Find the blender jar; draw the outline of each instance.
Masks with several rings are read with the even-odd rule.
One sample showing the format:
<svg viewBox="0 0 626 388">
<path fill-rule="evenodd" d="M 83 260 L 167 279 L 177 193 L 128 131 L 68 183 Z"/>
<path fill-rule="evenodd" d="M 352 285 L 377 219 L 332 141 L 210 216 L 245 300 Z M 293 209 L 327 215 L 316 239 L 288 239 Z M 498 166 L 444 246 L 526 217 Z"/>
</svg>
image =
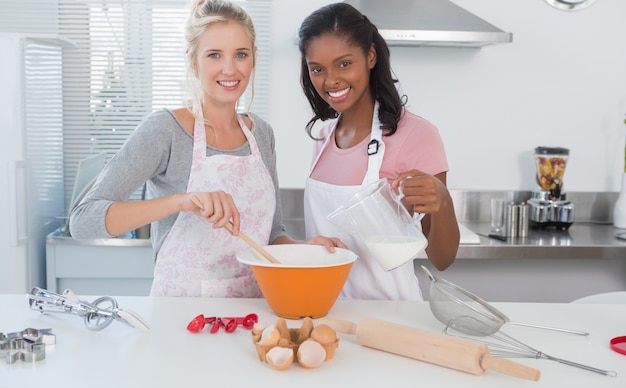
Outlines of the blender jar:
<svg viewBox="0 0 626 388">
<path fill-rule="evenodd" d="M 534 151 L 537 169 L 537 182 L 543 191 L 549 192 L 549 200 L 559 200 L 561 197 L 561 192 L 563 184 L 563 178 L 569 154 L 569 149 L 560 147 L 536 147 Z"/>
</svg>

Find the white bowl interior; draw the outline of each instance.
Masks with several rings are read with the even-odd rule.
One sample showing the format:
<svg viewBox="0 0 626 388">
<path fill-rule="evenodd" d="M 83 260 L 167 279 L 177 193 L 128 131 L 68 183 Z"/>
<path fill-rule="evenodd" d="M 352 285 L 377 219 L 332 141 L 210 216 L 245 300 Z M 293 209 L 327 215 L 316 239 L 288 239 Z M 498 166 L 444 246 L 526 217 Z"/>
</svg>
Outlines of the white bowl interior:
<svg viewBox="0 0 626 388">
<path fill-rule="evenodd" d="M 357 259 L 357 255 L 351 251 L 337 247 L 334 253 L 328 252 L 326 248 L 320 245 L 300 244 L 281 244 L 275 245 L 262 246 L 264 249 L 282 263 L 277 264 L 269 262 L 260 254 L 253 249 L 246 250 L 237 254 L 237 260 L 242 263 L 250 265 L 273 267 L 292 267 L 305 268 L 326 267 L 347 264 L 353 262 Z"/>
</svg>

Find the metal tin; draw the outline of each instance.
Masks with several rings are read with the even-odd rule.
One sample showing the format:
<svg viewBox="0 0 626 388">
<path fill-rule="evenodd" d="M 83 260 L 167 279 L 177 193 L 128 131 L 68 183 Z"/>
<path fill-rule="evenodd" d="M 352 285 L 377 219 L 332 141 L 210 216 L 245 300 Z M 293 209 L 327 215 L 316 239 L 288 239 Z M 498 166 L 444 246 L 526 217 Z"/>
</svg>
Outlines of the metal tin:
<svg viewBox="0 0 626 388">
<path fill-rule="evenodd" d="M 508 203 L 505 208 L 505 235 L 508 237 L 517 237 L 518 233 L 518 207 L 513 203 Z"/>
<path fill-rule="evenodd" d="M 521 203 L 518 208 L 519 209 L 518 230 L 518 237 L 528 237 L 529 221 L 529 206 L 525 203 Z"/>
</svg>

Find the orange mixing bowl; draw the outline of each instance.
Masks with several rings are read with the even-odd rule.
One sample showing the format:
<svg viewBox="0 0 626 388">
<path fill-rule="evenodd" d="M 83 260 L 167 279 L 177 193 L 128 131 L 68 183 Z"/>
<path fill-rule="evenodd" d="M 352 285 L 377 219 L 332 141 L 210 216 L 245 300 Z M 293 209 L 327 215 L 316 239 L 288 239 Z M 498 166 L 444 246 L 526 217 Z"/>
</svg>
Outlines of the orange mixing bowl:
<svg viewBox="0 0 626 388">
<path fill-rule="evenodd" d="M 251 249 L 237 254 L 237 260 L 242 263 L 250 265 L 261 290 L 269 306 L 278 316 L 289 319 L 299 319 L 305 317 L 317 318 L 325 316 L 335 303 L 351 269 L 353 263 L 357 258 L 356 254 L 346 249 L 337 248 L 335 253 L 329 253 L 324 246 L 304 244 L 284 244 L 263 246 L 269 253 L 281 262 L 280 264 L 269 263 L 262 255 Z"/>
</svg>

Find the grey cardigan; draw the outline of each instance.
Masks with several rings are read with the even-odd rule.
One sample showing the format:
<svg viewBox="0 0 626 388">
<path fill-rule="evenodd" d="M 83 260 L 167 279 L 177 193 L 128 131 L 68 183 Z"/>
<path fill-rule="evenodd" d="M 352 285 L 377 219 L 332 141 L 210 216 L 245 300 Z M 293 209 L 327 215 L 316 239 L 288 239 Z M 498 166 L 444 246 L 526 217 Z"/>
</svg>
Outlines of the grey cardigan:
<svg viewBox="0 0 626 388">
<path fill-rule="evenodd" d="M 72 211 L 70 217 L 70 234 L 77 239 L 88 239 L 112 237 L 105 228 L 105 216 L 111 203 L 119 201 L 126 201 L 147 181 L 146 198 L 156 198 L 186 192 L 192 159 L 193 137 L 188 133 L 170 110 L 162 109 L 152 113 L 141 122 L 120 150 L 106 165 L 91 189 L 79 204 Z M 250 114 L 253 124 L 251 130 L 257 142 L 264 162 L 272 177 L 276 193 L 276 205 L 269 242 L 273 241 L 280 236 L 287 235 L 283 221 L 276 166 L 275 141 L 273 130 L 269 124 L 254 114 Z M 155 258 L 166 236 L 176 220 L 178 212 L 151 224 L 151 238 Z M 224 154 L 244 156 L 250 154 L 250 144 L 246 143 L 240 147 L 232 150 L 222 150 L 207 146 L 207 155 Z"/>
</svg>

